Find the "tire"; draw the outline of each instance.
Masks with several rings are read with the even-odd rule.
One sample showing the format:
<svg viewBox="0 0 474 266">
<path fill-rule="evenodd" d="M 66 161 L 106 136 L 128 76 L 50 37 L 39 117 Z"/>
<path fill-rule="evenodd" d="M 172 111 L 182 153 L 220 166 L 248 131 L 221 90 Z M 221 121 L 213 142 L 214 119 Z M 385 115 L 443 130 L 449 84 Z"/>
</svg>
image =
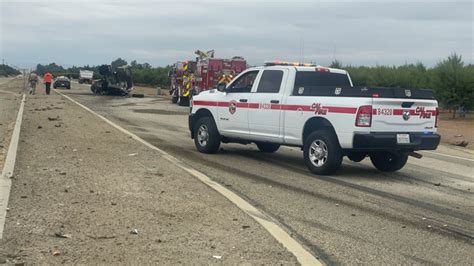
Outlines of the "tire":
<svg viewBox="0 0 474 266">
<path fill-rule="evenodd" d="M 179 101 L 179 106 L 189 106 L 189 97 L 180 96 Z"/>
<path fill-rule="evenodd" d="M 173 96 L 172 95 L 171 102 L 175 104 L 178 102 L 179 97 L 175 96 L 177 97 Z"/>
<path fill-rule="evenodd" d="M 370 159 L 372 163 L 379 171 L 388 172 L 392 172 L 397 171 L 403 168 L 407 162 L 408 158 L 408 155 L 402 153 L 394 152 L 375 152 L 371 154 L 370 155 Z"/>
<path fill-rule="evenodd" d="M 193 133 L 195 145 L 198 151 L 202 153 L 207 153 L 209 154 L 218 152 L 221 142 L 221 137 L 217 129 L 217 127 L 214 121 L 211 117 L 202 117 L 196 122 Z"/>
<path fill-rule="evenodd" d="M 351 161 L 358 162 L 362 161 L 367 155 L 366 153 L 362 152 L 349 152 L 347 155 L 347 156 Z"/>
<path fill-rule="evenodd" d="M 310 134 L 305 140 L 303 150 L 305 164 L 312 173 L 320 175 L 327 175 L 334 174 L 339 168 L 342 162 L 343 154 L 335 134 L 329 130 L 319 130 Z"/>
<path fill-rule="evenodd" d="M 268 153 L 273 153 L 277 151 L 280 147 L 280 145 L 278 144 L 269 143 L 257 142 L 256 144 L 258 148 L 261 152 Z"/>
</svg>

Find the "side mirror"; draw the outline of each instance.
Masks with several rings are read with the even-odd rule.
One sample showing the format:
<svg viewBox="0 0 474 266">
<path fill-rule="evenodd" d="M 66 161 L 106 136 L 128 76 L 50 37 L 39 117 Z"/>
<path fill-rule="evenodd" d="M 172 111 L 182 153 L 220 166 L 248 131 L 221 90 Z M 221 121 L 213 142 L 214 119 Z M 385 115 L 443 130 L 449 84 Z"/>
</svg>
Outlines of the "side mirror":
<svg viewBox="0 0 474 266">
<path fill-rule="evenodd" d="M 220 83 L 219 85 L 218 83 L 217 90 L 221 92 L 225 92 L 226 90 L 226 84 L 222 83 Z"/>
</svg>

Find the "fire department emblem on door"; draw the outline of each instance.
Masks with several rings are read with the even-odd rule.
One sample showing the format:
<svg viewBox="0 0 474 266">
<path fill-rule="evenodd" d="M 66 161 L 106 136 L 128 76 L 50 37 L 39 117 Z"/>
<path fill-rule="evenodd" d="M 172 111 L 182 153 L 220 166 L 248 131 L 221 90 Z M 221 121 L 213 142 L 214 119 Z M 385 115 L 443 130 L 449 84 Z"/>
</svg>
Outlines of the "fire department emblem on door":
<svg viewBox="0 0 474 266">
<path fill-rule="evenodd" d="M 231 101 L 229 104 L 229 110 L 230 114 L 234 114 L 236 111 L 237 104 L 236 101 Z"/>
</svg>

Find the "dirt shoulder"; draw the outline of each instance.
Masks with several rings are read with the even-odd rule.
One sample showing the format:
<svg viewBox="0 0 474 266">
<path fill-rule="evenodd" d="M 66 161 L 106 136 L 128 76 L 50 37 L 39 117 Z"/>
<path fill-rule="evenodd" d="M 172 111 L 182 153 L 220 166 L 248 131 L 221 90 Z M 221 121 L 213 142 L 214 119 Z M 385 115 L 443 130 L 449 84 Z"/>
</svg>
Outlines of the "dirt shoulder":
<svg viewBox="0 0 474 266">
<path fill-rule="evenodd" d="M 442 137 L 442 143 L 449 145 L 453 143 L 459 142 L 464 140 L 469 143 L 464 149 L 474 150 L 474 114 L 469 114 L 464 118 L 460 118 L 452 119 L 451 114 L 447 113 L 442 113 L 440 117 L 438 132 Z"/>
<path fill-rule="evenodd" d="M 55 94 L 48 97 L 41 94 L 41 88 L 38 95 L 27 98 L 15 173 L 3 239 L 0 243 L 0 261 L 11 263 L 22 262 L 40 264 L 63 263 L 120 263 L 207 264 L 212 263 L 239 264 L 243 263 L 262 264 L 296 264 L 295 258 L 254 221 L 217 193 L 184 172 L 175 168 L 153 151 L 131 139 L 65 99 Z"/>
<path fill-rule="evenodd" d="M 18 112 L 22 95 L 18 91 L 18 87 L 22 84 L 22 80 L 14 79 L 0 78 L 0 174 L 3 167 L 4 161 L 6 156 L 10 141 L 12 132 L 15 124 L 15 120 Z"/>
</svg>

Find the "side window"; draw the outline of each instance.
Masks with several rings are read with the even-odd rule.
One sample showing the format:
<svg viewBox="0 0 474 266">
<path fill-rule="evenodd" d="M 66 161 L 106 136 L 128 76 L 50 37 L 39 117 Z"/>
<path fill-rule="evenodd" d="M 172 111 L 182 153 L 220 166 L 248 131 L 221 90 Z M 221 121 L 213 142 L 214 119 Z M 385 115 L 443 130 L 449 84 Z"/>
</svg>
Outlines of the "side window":
<svg viewBox="0 0 474 266">
<path fill-rule="evenodd" d="M 279 93 L 283 76 L 283 71 L 279 70 L 265 70 L 261 78 L 257 89 L 257 93 Z"/>
<path fill-rule="evenodd" d="M 228 87 L 229 92 L 251 92 L 252 87 L 257 76 L 258 72 L 259 71 L 252 71 L 247 73 L 246 73 L 240 77 L 234 82 L 230 85 L 229 89 Z"/>
</svg>

